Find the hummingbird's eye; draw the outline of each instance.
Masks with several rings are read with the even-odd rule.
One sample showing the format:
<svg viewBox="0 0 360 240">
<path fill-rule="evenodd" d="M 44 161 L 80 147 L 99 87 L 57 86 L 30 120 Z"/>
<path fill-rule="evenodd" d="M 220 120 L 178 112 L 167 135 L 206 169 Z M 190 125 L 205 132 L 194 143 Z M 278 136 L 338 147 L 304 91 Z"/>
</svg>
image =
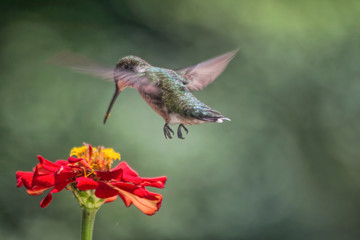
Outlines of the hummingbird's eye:
<svg viewBox="0 0 360 240">
<path fill-rule="evenodd" d="M 127 70 L 132 70 L 133 68 L 133 66 L 129 64 L 127 64 L 123 67 Z"/>
</svg>

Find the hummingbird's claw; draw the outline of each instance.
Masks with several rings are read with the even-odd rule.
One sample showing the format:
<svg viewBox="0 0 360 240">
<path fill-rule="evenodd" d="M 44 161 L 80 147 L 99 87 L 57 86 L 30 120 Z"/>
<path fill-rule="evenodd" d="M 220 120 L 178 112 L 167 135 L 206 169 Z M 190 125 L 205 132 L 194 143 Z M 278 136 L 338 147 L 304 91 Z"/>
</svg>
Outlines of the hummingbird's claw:
<svg viewBox="0 0 360 240">
<path fill-rule="evenodd" d="M 181 123 L 178 127 L 177 134 L 179 139 L 185 139 L 182 134 L 181 129 L 182 127 L 185 131 L 187 135 L 188 133 L 188 129 L 182 124 Z"/>
<path fill-rule="evenodd" d="M 163 128 L 165 138 L 168 139 L 166 138 L 172 139 L 172 135 L 174 135 L 174 133 L 172 129 L 171 129 L 167 123 L 166 123 Z"/>
</svg>

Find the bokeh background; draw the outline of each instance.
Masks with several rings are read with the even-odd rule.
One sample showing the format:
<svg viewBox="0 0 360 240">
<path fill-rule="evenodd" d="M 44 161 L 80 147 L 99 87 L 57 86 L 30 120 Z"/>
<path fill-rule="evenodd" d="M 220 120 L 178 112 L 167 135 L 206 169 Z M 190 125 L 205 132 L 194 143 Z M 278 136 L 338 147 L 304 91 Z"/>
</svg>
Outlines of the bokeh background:
<svg viewBox="0 0 360 240">
<path fill-rule="evenodd" d="M 84 142 L 111 147 L 120 152 L 126 161 L 143 176 L 168 176 L 168 182 L 165 189 L 157 191 L 164 196 L 162 209 L 150 218 L 134 207 L 127 209 L 120 200 L 102 207 L 96 219 L 94 239 L 360 239 L 360 129 L 359 125 L 360 111 L 360 1 L 229 1 L 129 1 L 2 1 L 0 5 L 0 157 L 1 161 L 0 238 L 8 240 L 25 239 L 80 239 L 80 208 L 71 193 L 66 191 L 54 195 L 54 201 L 45 209 L 38 207 L 42 197 L 27 196 L 24 189 L 16 189 L 15 174 L 17 170 L 31 170 L 37 162 L 36 155 L 40 154 L 51 160 L 66 158 L 72 146 L 79 146 Z M 138 55 L 154 65 L 175 69 L 194 64 L 236 48 L 241 49 L 223 74 L 204 90 L 194 94 L 202 101 L 231 118 L 231 122 L 190 126 L 186 140 L 165 140 L 162 132 L 163 120 L 148 107 L 135 90 L 129 88 L 119 96 L 107 124 L 103 125 L 102 120 L 114 90 L 113 84 L 45 63 L 63 49 L 83 55 L 111 67 L 124 55 Z"/>
</svg>

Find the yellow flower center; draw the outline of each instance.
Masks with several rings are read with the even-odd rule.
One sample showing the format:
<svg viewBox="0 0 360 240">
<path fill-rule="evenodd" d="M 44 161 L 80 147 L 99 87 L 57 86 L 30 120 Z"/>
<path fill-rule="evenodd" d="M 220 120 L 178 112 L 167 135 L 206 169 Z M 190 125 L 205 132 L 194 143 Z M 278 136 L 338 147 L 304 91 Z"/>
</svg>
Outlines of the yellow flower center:
<svg viewBox="0 0 360 240">
<path fill-rule="evenodd" d="M 84 143 L 84 146 L 72 148 L 70 152 L 70 156 L 74 156 L 78 158 L 82 158 L 86 160 L 90 166 L 91 170 L 99 170 L 103 171 L 111 169 L 111 165 L 115 159 L 121 160 L 120 159 L 120 154 L 116 152 L 111 148 L 105 148 L 102 146 L 98 146 L 98 148 L 92 147 L 91 145 L 87 144 Z"/>
</svg>

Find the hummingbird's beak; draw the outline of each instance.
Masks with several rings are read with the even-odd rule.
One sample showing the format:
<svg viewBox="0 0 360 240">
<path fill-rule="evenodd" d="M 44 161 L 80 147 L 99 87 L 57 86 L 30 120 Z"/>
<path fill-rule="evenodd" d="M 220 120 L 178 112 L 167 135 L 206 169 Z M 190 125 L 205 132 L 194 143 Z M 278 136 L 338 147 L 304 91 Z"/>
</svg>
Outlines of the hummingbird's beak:
<svg viewBox="0 0 360 240">
<path fill-rule="evenodd" d="M 115 92 L 114 94 L 111 101 L 105 116 L 104 119 L 103 123 L 105 124 L 110 115 L 110 112 L 114 103 L 118 96 L 121 92 L 121 91 L 117 85 L 116 86 Z"/>
</svg>

